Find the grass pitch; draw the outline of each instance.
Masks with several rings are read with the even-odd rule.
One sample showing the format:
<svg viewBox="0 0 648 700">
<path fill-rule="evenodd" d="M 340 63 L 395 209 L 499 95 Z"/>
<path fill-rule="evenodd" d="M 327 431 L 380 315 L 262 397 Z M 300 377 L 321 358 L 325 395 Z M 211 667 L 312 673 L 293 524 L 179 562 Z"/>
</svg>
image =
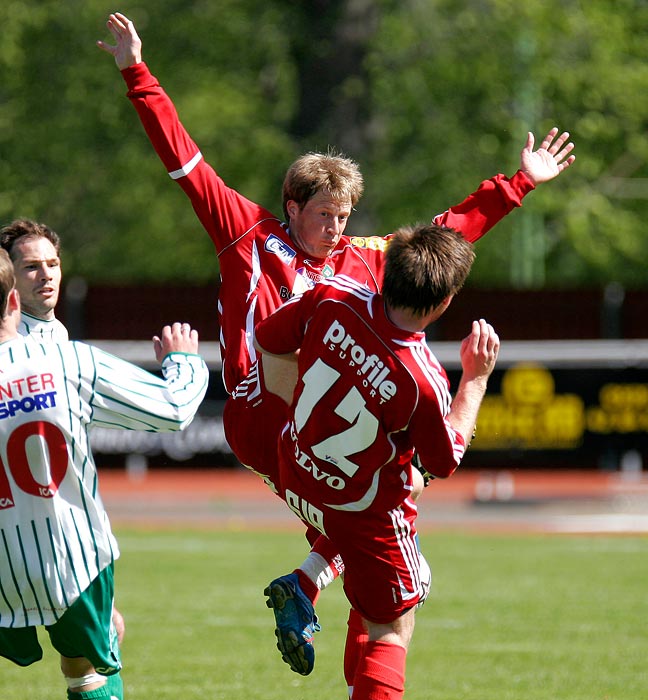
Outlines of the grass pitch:
<svg viewBox="0 0 648 700">
<path fill-rule="evenodd" d="M 648 537 L 585 537 L 434 533 L 422 535 L 422 547 L 432 566 L 435 579 L 431 596 L 419 615 L 408 661 L 406 696 L 408 700 L 632 700 L 648 696 L 648 636 L 645 629 L 648 618 Z M 348 608 L 339 581 L 321 596 L 318 610 L 324 631 L 316 635 L 317 659 L 314 674 L 305 678 L 292 673 L 276 652 L 272 611 L 266 608 L 262 591 L 269 580 L 299 564 L 306 550 L 304 538 L 294 532 L 171 531 L 130 531 L 117 532 L 123 554 L 116 567 L 117 603 L 126 618 L 127 632 L 123 647 L 124 681 L 127 700 L 318 700 L 347 697 L 341 666 Z M 45 660 L 24 670 L 0 659 L 0 697 L 4 700 L 52 700 L 66 698 L 56 655 L 42 634 Z"/>
</svg>

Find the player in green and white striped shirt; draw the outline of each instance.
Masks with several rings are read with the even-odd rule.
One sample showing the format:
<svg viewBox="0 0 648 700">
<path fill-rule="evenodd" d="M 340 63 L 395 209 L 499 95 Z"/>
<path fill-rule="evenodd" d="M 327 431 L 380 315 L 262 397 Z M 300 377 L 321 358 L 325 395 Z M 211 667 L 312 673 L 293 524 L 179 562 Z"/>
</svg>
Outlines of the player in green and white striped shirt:
<svg viewBox="0 0 648 700">
<path fill-rule="evenodd" d="M 0 229 L 0 246 L 8 252 L 13 263 L 17 289 L 21 300 L 21 315 L 17 331 L 29 342 L 35 343 L 50 342 L 64 342 L 69 340 L 68 329 L 55 317 L 55 309 L 58 301 L 62 277 L 62 268 L 60 258 L 61 241 L 58 233 L 46 224 L 19 217 Z M 116 607 L 113 610 L 113 621 L 120 646 L 126 629 L 124 619 Z"/>
<path fill-rule="evenodd" d="M 121 668 L 118 652 L 109 639 L 113 595 L 112 568 L 119 551 L 98 491 L 97 475 L 90 448 L 90 426 L 162 432 L 183 429 L 191 422 L 204 396 L 208 381 L 208 369 L 197 353 L 197 333 L 184 324 L 168 325 L 154 342 L 155 355 L 162 365 L 163 379 L 87 344 L 76 342 L 31 345 L 17 334 L 20 304 L 11 262 L 3 249 L 0 258 L 0 655 L 26 666 L 43 656 L 36 637 L 36 626 L 46 625 L 53 645 L 62 656 L 62 668 L 71 690 L 67 696 L 72 700 L 81 700 L 89 690 L 93 697 L 112 697 L 103 676 L 114 674 Z"/>
</svg>

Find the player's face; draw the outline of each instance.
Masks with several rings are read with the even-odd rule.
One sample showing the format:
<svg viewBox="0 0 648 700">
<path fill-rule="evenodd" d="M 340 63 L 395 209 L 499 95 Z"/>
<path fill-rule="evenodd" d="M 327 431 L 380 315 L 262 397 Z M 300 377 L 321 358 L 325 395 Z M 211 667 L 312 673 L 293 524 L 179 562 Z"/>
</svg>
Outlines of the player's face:
<svg viewBox="0 0 648 700">
<path fill-rule="evenodd" d="M 50 320 L 54 318 L 54 309 L 58 300 L 61 278 L 60 259 L 53 244 L 47 238 L 30 236 L 19 240 L 13 247 L 12 253 L 16 278 L 16 287 L 20 296 L 22 310 L 38 318 L 45 320 Z"/>
<path fill-rule="evenodd" d="M 297 246 L 308 256 L 319 259 L 324 259 L 330 255 L 339 241 L 344 231 L 352 208 L 350 202 L 341 203 L 334 200 L 329 194 L 320 191 L 306 203 L 301 210 L 296 202 L 289 200 L 287 204 L 287 209 L 290 219 L 290 235 Z"/>
</svg>

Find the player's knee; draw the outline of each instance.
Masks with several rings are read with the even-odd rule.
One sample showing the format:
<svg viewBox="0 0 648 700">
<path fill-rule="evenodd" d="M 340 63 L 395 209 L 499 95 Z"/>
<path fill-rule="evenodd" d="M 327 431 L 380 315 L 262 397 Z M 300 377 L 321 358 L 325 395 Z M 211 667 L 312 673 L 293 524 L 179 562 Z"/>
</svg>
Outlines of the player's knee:
<svg viewBox="0 0 648 700">
<path fill-rule="evenodd" d="M 67 693 L 68 700 L 124 700 L 123 685 L 120 674 L 117 673 L 110 676 L 102 676 L 99 674 L 94 674 L 94 679 L 89 675 L 85 677 L 77 678 L 65 678 L 69 686 Z M 99 687 L 94 687 L 99 683 Z"/>
<path fill-rule="evenodd" d="M 402 647 L 408 649 L 413 633 L 415 625 L 415 608 L 411 608 L 390 623 L 386 623 L 378 624 L 365 619 L 365 623 L 370 641 L 378 641 L 389 644 L 394 644 Z"/>
<path fill-rule="evenodd" d="M 83 657 L 72 658 L 61 656 L 61 669 L 68 687 L 68 696 L 73 700 L 79 700 L 83 697 L 82 693 L 98 690 L 106 685 L 106 676 L 97 673 L 94 667 L 90 661 Z M 101 695 L 92 694 L 92 697 L 101 697 Z"/>
<path fill-rule="evenodd" d="M 123 617 L 121 613 L 115 607 L 113 610 L 112 621 L 116 631 L 119 645 L 121 646 L 124 637 L 125 631 L 125 622 Z"/>
<path fill-rule="evenodd" d="M 419 550 L 419 555 L 420 563 L 419 567 L 420 587 L 420 596 L 419 601 L 416 606 L 417 611 L 423 606 L 430 593 L 432 582 L 432 571 L 427 561 L 421 552 Z"/>
<path fill-rule="evenodd" d="M 111 696 L 107 693 L 102 693 L 96 692 L 105 688 L 107 681 L 106 677 L 95 672 L 83 676 L 75 677 L 64 676 L 68 687 L 68 700 L 85 700 L 91 698 L 108 698 Z"/>
</svg>

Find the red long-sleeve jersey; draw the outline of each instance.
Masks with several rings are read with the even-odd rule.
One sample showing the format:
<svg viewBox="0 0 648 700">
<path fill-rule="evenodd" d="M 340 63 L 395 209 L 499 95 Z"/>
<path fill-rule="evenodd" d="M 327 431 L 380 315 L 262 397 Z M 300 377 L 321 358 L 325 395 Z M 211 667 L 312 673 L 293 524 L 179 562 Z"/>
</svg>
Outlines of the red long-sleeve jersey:
<svg viewBox="0 0 648 700">
<path fill-rule="evenodd" d="M 389 237 L 343 235 L 333 253 L 323 261 L 310 259 L 292 243 L 287 225 L 263 207 L 247 199 L 226 184 L 204 159 L 199 149 L 180 122 L 174 104 L 143 62 L 122 71 L 131 100 L 150 140 L 172 179 L 176 180 L 188 196 L 199 219 L 214 243 L 220 263 L 221 282 L 218 307 L 224 384 L 229 393 L 247 375 L 256 358 L 252 337 L 255 324 L 296 294 L 301 293 L 323 279 L 343 273 L 374 291 L 379 290 L 382 277 L 384 254 Z M 522 199 L 534 186 L 526 176 L 519 170 L 511 179 L 500 174 L 482 183 L 478 189 L 461 203 L 434 217 L 434 223 L 458 229 L 470 241 L 476 241 L 516 206 L 520 206 Z"/>
<path fill-rule="evenodd" d="M 350 512 L 372 510 L 389 511 L 410 495 L 412 457 L 415 447 L 421 464 L 434 476 L 447 477 L 455 471 L 466 449 L 463 437 L 446 421 L 452 402 L 446 373 L 428 347 L 423 332 L 409 332 L 392 324 L 386 316 L 382 297 L 343 275 L 338 275 L 282 306 L 256 327 L 256 340 L 265 351 L 281 355 L 300 349 L 298 360 L 299 375 L 287 425 L 282 434 L 280 443 L 281 485 L 293 491 L 309 503 Z"/>
</svg>

